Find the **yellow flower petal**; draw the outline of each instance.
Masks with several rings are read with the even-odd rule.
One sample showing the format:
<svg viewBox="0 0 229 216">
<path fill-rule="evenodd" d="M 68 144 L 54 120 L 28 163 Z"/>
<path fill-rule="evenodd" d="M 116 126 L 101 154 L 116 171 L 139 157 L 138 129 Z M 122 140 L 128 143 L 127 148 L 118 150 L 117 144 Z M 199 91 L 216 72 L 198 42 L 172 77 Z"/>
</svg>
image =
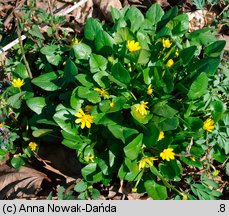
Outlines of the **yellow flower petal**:
<svg viewBox="0 0 229 216">
<path fill-rule="evenodd" d="M 211 119 L 209 118 L 204 122 L 203 129 L 209 132 L 212 132 L 214 129 L 214 121 Z"/>
<path fill-rule="evenodd" d="M 174 153 L 172 148 L 166 148 L 168 149 L 164 149 L 163 152 L 160 153 L 160 157 L 164 160 L 170 161 L 171 160 L 175 159 L 175 153 Z"/>
<path fill-rule="evenodd" d="M 17 78 L 19 79 L 13 79 L 12 84 L 13 87 L 20 88 L 25 84 L 23 79 Z"/>
<path fill-rule="evenodd" d="M 171 59 L 169 59 L 166 65 L 168 67 L 172 67 L 174 65 L 174 61 Z"/>
<path fill-rule="evenodd" d="M 164 139 L 164 132 L 162 130 L 159 135 L 158 140 L 159 141 L 163 139 Z"/>
<path fill-rule="evenodd" d="M 132 41 L 128 40 L 127 43 L 127 47 L 126 45 L 127 49 L 131 52 L 134 52 L 140 50 L 141 48 L 140 44 L 138 43 L 140 42 L 135 42 L 135 40 L 130 40 Z"/>
<path fill-rule="evenodd" d="M 169 39 L 162 39 L 162 43 L 164 48 L 170 48 L 172 44 Z"/>
</svg>

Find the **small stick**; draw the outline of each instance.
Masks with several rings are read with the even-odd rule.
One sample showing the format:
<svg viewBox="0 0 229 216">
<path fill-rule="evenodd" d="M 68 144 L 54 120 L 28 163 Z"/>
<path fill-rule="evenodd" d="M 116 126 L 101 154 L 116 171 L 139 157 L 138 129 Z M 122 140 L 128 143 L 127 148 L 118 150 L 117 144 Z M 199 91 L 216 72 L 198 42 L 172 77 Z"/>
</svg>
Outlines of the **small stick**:
<svg viewBox="0 0 229 216">
<path fill-rule="evenodd" d="M 63 10 L 57 13 L 56 15 L 59 16 L 63 16 L 68 14 L 74 10 L 87 2 L 89 0 L 83 0 L 77 3 L 73 6 L 70 8 L 66 10 Z"/>
<path fill-rule="evenodd" d="M 23 45 L 21 37 L 21 32 L 18 20 L 16 16 L 15 17 L 17 29 L 17 33 L 19 41 L 19 43 L 23 59 L 23 60 L 25 64 L 25 66 L 27 70 L 28 74 L 31 80 L 33 77 L 32 73 L 31 71 L 27 60 L 25 56 Z"/>
</svg>

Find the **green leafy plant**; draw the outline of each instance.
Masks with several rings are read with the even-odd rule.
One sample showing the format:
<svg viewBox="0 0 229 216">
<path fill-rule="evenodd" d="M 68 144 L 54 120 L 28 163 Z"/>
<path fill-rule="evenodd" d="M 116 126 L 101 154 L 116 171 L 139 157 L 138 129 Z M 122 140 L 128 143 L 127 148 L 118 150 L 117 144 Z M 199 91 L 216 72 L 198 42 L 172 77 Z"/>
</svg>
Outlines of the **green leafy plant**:
<svg viewBox="0 0 229 216">
<path fill-rule="evenodd" d="M 212 168 L 214 160 L 224 164 L 228 155 L 228 146 L 225 141 L 228 136 L 228 114 L 224 98 L 228 88 L 224 85 L 223 89 L 215 83 L 219 79 L 228 79 L 228 74 L 220 75 L 219 68 L 225 42 L 217 40 L 212 29 L 208 28 L 188 33 L 188 16 L 184 14 L 178 14 L 177 6 L 165 13 L 158 4 L 154 4 L 148 10 L 145 16 L 136 8 L 125 8 L 121 10 L 112 9 L 113 25 L 109 26 L 100 22 L 96 19 L 89 18 L 84 29 L 84 37 L 80 40 L 73 40 L 72 44 L 65 44 L 51 43 L 32 51 L 36 58 L 32 68 L 33 78 L 29 78 L 25 66 L 20 62 L 12 73 L 17 82 L 8 87 L 6 91 L 8 104 L 14 111 L 20 126 L 24 131 L 20 136 L 25 146 L 30 142 L 60 142 L 64 145 L 76 151 L 77 158 L 84 166 L 81 171 L 83 180 L 75 186 L 75 191 L 81 193 L 80 198 L 96 197 L 100 193 L 95 189 L 88 189 L 88 185 L 100 182 L 107 186 L 115 177 L 132 183 L 134 192 L 146 192 L 154 199 L 210 199 L 219 197 L 218 187 L 214 187 L 214 192 L 210 191 L 204 183 L 194 183 L 200 180 L 200 175 L 196 175 L 197 180 L 188 183 L 188 190 L 179 190 L 180 186 L 185 180 L 183 176 L 187 169 L 194 169 L 205 170 L 205 175 L 212 178 Z"/>
</svg>

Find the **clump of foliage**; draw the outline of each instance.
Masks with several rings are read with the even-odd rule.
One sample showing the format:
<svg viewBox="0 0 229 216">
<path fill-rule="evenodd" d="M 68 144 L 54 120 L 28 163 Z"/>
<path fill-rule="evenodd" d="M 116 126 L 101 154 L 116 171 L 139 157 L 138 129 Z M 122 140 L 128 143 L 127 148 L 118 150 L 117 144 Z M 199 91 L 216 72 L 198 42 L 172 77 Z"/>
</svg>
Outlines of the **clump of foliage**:
<svg viewBox="0 0 229 216">
<path fill-rule="evenodd" d="M 84 37 L 80 39 L 74 39 L 71 45 L 55 43 L 45 44 L 43 39 L 39 37 L 39 43 L 43 43 L 44 47 L 28 44 L 27 53 L 33 56 L 32 73 L 34 78 L 30 78 L 23 63 L 17 63 L 11 72 L 14 78 L 11 85 L 5 90 L 7 101 L 17 119 L 17 123 L 23 132 L 19 133 L 24 147 L 30 143 L 25 154 L 36 151 L 40 142 L 60 142 L 64 145 L 76 151 L 76 159 L 85 166 L 80 170 L 85 181 L 76 187 L 76 191 L 82 192 L 84 198 L 88 197 L 86 190 L 87 186 L 99 182 L 108 185 L 116 177 L 132 183 L 132 192 L 147 192 L 149 196 L 155 199 L 216 199 L 222 195 L 218 190 L 219 186 L 213 179 L 221 172 L 215 168 L 214 164 L 221 163 L 223 168 L 228 167 L 227 159 L 229 151 L 228 140 L 228 133 L 229 115 L 226 109 L 226 96 L 228 89 L 228 67 L 222 67 L 220 62 L 226 41 L 216 40 L 214 29 L 207 28 L 188 33 L 188 16 L 184 14 L 178 14 L 177 6 L 165 13 L 158 4 L 154 4 L 148 10 L 145 16 L 136 8 L 125 8 L 120 11 L 112 8 L 113 26 L 108 26 L 93 18 L 89 18 L 84 29 Z M 15 163 L 15 158 L 20 160 L 22 155 L 13 158 Z"/>
</svg>

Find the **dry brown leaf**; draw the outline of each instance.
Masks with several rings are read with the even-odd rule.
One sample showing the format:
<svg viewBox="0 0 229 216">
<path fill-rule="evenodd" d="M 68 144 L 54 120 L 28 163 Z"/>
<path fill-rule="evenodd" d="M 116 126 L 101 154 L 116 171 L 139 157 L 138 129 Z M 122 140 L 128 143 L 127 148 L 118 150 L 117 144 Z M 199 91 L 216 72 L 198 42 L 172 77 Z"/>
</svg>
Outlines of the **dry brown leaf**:
<svg viewBox="0 0 229 216">
<path fill-rule="evenodd" d="M 15 169 L 7 165 L 6 160 L 5 162 L 0 164 L 0 200 L 7 199 L 23 198 L 34 197 L 41 188 L 41 184 L 45 178 L 48 181 L 52 181 L 45 174 L 34 169 L 28 166 L 29 165 L 19 168 L 21 169 Z"/>
<path fill-rule="evenodd" d="M 188 12 L 187 14 L 189 18 L 189 31 L 191 32 L 202 28 L 206 26 L 211 24 L 213 22 L 214 18 L 216 15 L 215 13 L 207 11 L 208 10 L 199 10 L 192 12 Z"/>
<path fill-rule="evenodd" d="M 94 4 L 98 7 L 99 7 L 99 8 L 105 17 L 106 19 L 111 20 L 112 20 L 111 13 L 111 9 L 112 7 L 117 9 L 121 9 L 122 7 L 122 5 L 120 1 L 118 0 L 93 0 Z"/>
</svg>

